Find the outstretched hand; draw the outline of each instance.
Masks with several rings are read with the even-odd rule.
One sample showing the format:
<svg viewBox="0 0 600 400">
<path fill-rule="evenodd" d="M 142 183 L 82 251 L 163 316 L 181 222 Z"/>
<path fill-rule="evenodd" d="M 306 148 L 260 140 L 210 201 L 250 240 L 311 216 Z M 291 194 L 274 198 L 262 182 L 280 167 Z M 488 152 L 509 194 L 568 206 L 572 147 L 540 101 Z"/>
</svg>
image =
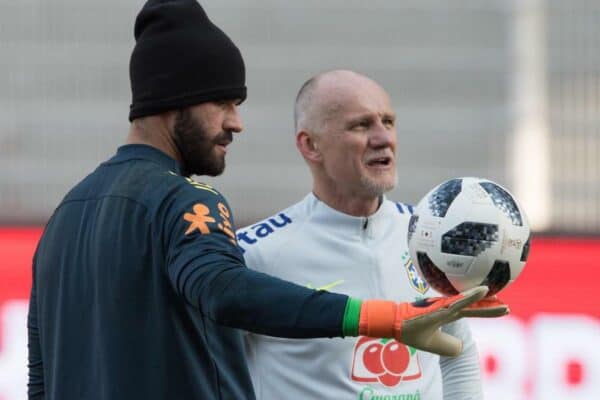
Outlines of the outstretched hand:
<svg viewBox="0 0 600 400">
<path fill-rule="evenodd" d="M 505 315 L 509 312 L 508 306 L 496 297 L 485 298 L 488 291 L 487 286 L 479 286 L 453 296 L 428 298 L 412 303 L 395 303 L 387 301 L 371 300 L 364 302 L 361 307 L 359 332 L 363 335 L 374 337 L 387 337 L 391 335 L 397 340 L 418 349 L 445 356 L 458 356 L 462 351 L 462 340 L 440 330 L 442 325 L 452 322 L 464 317 L 497 317 Z"/>
<path fill-rule="evenodd" d="M 485 302 L 484 298 L 488 291 L 487 286 L 479 286 L 454 296 L 430 298 L 418 302 L 401 304 L 403 317 L 396 336 L 397 340 L 417 348 L 444 356 L 458 356 L 462 351 L 462 341 L 440 329 L 442 325 L 455 321 L 463 317 L 480 316 L 492 317 L 506 314 L 507 308 L 503 310 L 494 303 L 492 308 L 482 308 L 481 302 Z"/>
</svg>

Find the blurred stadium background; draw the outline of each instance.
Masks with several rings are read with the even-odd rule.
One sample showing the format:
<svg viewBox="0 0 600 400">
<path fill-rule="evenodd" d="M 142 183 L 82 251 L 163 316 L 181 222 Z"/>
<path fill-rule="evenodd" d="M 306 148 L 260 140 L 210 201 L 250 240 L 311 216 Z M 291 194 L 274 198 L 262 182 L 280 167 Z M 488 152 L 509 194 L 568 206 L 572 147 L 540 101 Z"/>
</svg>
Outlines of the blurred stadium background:
<svg viewBox="0 0 600 400">
<path fill-rule="evenodd" d="M 229 198 L 239 226 L 252 223 L 302 198 L 310 189 L 309 175 L 293 144 L 292 107 L 296 92 L 305 80 L 317 72 L 335 68 L 355 69 L 380 82 L 392 96 L 398 117 L 400 185 L 389 197 L 414 204 L 433 186 L 453 176 L 486 176 L 508 187 L 523 203 L 537 234 L 525 273 L 505 294 L 514 315 L 494 322 L 472 322 L 480 347 L 486 399 L 600 399 L 600 301 L 596 300 L 600 287 L 600 47 L 600 2 L 592 0 L 372 0 L 306 0 L 299 2 L 279 0 L 202 0 L 209 16 L 235 40 L 246 59 L 249 98 L 242 108 L 246 131 L 237 137 L 228 156 L 228 171 L 213 183 Z M 25 399 L 26 371 L 26 315 L 30 276 L 30 259 L 41 229 L 66 191 L 103 160 L 111 156 L 127 134 L 129 102 L 128 61 L 133 44 L 133 20 L 144 1 L 0 0 L 0 400 Z"/>
</svg>

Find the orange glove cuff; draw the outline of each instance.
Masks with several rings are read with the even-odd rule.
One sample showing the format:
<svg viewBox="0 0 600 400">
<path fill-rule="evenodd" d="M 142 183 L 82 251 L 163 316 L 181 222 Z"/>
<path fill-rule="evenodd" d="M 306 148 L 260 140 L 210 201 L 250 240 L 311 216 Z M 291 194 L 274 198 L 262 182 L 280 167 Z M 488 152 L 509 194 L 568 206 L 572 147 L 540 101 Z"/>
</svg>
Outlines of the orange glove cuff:
<svg viewBox="0 0 600 400">
<path fill-rule="evenodd" d="M 404 321 L 412 319 L 448 306 L 464 296 L 460 294 L 446 298 L 429 298 L 421 302 L 409 303 L 396 303 L 391 301 L 377 300 L 371 300 L 363 301 L 360 309 L 359 328 L 359 335 L 371 337 L 384 338 L 400 338 Z"/>
<path fill-rule="evenodd" d="M 392 301 L 376 300 L 367 300 L 362 303 L 360 312 L 359 327 L 359 334 L 363 336 L 382 338 L 391 338 L 395 337 L 395 322 L 398 315 L 398 304 Z"/>
</svg>

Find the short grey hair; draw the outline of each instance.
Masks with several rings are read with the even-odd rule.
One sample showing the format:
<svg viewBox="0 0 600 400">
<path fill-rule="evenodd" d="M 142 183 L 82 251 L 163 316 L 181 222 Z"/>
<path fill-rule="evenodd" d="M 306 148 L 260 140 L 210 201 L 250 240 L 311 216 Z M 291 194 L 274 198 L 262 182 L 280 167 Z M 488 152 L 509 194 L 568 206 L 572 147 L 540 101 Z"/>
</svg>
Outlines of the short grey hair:
<svg viewBox="0 0 600 400">
<path fill-rule="evenodd" d="M 309 79 L 303 84 L 298 93 L 295 100 L 294 111 L 294 121 L 295 133 L 303 129 L 310 129 L 311 123 L 314 121 L 308 121 L 309 109 L 314 100 L 314 95 L 320 75 L 315 75 Z"/>
</svg>

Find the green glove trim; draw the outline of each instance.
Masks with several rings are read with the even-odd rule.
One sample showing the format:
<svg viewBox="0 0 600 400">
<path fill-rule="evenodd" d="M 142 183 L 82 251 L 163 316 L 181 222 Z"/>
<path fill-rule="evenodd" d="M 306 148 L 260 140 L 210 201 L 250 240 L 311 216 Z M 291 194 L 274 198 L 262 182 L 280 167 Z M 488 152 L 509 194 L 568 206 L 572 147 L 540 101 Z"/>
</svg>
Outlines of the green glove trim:
<svg viewBox="0 0 600 400">
<path fill-rule="evenodd" d="M 349 297 L 346 305 L 343 320 L 343 336 L 358 336 L 359 331 L 360 309 L 361 311 L 362 302 L 361 300 Z"/>
</svg>

